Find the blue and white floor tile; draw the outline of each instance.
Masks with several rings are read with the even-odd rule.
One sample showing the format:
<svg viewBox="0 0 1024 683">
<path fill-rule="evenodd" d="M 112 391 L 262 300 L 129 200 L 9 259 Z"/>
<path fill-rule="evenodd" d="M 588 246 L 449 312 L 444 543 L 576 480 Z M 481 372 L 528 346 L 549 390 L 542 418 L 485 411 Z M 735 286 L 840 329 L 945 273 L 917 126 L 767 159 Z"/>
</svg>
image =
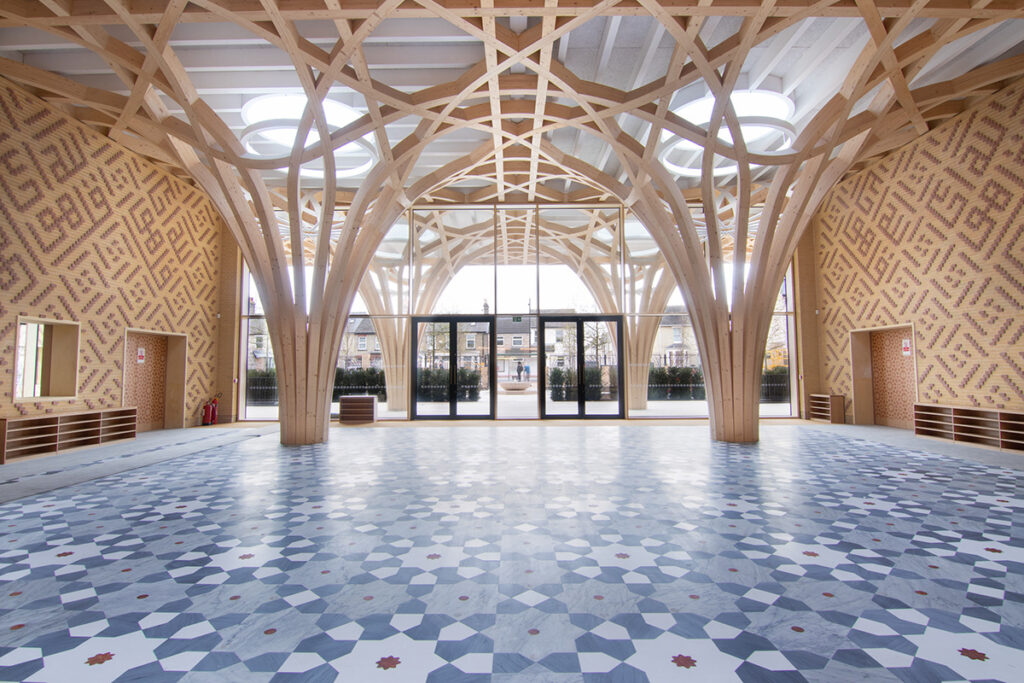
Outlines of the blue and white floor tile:
<svg viewBox="0 0 1024 683">
<path fill-rule="evenodd" d="M 1024 472 L 795 426 L 764 426 L 760 445 L 710 444 L 704 426 L 490 426 L 336 430 L 327 445 L 284 449 L 268 435 L 0 505 L 0 680 L 33 681 L 196 680 L 508 682 L 771 681 L 1016 681 L 1024 668 Z"/>
</svg>

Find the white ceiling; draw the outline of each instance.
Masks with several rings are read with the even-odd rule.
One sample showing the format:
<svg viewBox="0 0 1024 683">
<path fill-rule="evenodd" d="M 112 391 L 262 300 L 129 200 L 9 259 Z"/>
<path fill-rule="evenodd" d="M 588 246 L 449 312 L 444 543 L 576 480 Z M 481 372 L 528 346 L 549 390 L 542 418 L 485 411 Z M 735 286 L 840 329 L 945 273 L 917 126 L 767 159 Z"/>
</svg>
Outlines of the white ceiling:
<svg viewBox="0 0 1024 683">
<path fill-rule="evenodd" d="M 228 22 L 180 23 L 174 29 L 170 45 L 200 96 L 237 134 L 245 127 L 240 110 L 247 100 L 265 93 L 302 92 L 293 62 L 287 53 L 240 26 Z M 862 19 L 818 17 L 803 20 L 750 49 L 737 87 L 762 88 L 788 94 L 796 103 L 795 123 L 798 130 L 837 90 L 870 37 Z M 374 81 L 408 94 L 456 80 L 469 68 L 486 60 L 485 43 L 440 18 L 387 18 L 364 40 L 362 52 Z M 676 44 L 659 22 L 648 16 L 598 16 L 558 39 L 552 55 L 579 78 L 628 92 L 664 76 Z M 86 48 L 38 28 L 8 25 L 0 28 L 0 57 L 51 72 L 92 88 L 128 95 L 132 91 L 101 56 Z M 909 85 L 915 87 L 956 77 L 977 66 L 1024 49 L 1024 20 L 1009 20 L 978 31 L 942 48 Z M 558 149 L 614 176 L 622 176 L 611 147 L 593 136 L 567 127 L 544 134 Z M 491 136 L 487 131 L 464 127 L 427 146 L 410 177 L 410 182 L 471 151 Z M 297 21 L 296 26 L 303 38 L 329 52 L 339 35 L 333 21 Z M 733 35 L 740 26 L 740 18 L 710 17 L 699 33 L 708 49 Z M 413 115 L 386 125 L 386 136 L 392 147 L 410 134 L 420 120 Z M 369 110 L 362 94 L 336 84 L 328 95 L 365 113 Z M 624 132 L 644 142 L 650 125 L 633 115 L 621 114 L 617 119 Z M 707 94 L 702 81 L 675 93 L 671 108 Z M 126 26 L 106 25 L 98 27 L 130 46 L 142 48 Z M 498 22 L 516 33 L 535 25 L 539 18 L 497 18 Z M 916 19 L 896 41 L 896 45 L 931 27 L 935 19 Z M 166 94 L 163 99 L 171 114 L 185 119 L 182 108 Z M 472 177 L 454 185 L 463 189 L 478 188 L 488 181 Z M 561 193 L 574 188 L 569 180 L 551 181 Z M 339 185 L 357 186 L 359 178 L 340 180 Z M 694 186 L 694 179 L 680 178 L 680 187 Z M 511 72 L 527 73 L 526 67 L 518 64 Z M 530 98 L 527 94 L 511 94 L 503 97 Z M 679 154 L 677 162 L 692 161 Z"/>
</svg>

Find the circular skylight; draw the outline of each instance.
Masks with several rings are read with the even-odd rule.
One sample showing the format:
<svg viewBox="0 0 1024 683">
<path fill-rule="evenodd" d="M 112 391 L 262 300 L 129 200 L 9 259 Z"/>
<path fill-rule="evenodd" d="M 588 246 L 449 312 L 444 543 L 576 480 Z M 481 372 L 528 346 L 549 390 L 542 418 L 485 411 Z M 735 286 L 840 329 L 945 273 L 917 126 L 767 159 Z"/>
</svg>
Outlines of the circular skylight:
<svg viewBox="0 0 1024 683">
<path fill-rule="evenodd" d="M 745 143 L 751 149 L 758 152 L 779 151 L 789 147 L 795 138 L 795 130 L 790 120 L 795 112 L 795 106 L 792 100 L 783 94 L 765 90 L 741 90 L 733 92 L 730 98 L 734 110 L 738 118 Z M 663 148 L 660 157 L 662 162 L 669 171 L 677 175 L 689 177 L 700 177 L 701 166 L 681 165 L 670 160 L 670 156 L 678 156 L 682 153 L 692 153 L 701 151 L 701 146 L 687 139 L 674 136 L 670 131 L 662 131 L 662 141 L 673 140 Z M 673 111 L 676 115 L 699 127 L 707 129 L 715 103 L 715 97 L 710 95 L 684 104 Z M 733 142 L 731 133 L 724 121 L 718 132 L 718 138 L 729 145 Z M 719 175 L 734 173 L 738 170 L 735 164 L 715 167 L 714 174 Z"/>
<path fill-rule="evenodd" d="M 247 127 L 242 133 L 241 139 L 247 150 L 257 156 L 279 156 L 291 150 L 295 142 L 298 125 L 306 109 L 307 99 L 303 94 L 272 94 L 256 97 L 246 102 L 242 107 L 241 116 Z M 335 150 L 336 175 L 340 178 L 357 176 L 368 171 L 377 158 L 376 150 L 368 135 Z M 337 100 L 325 99 L 322 104 L 328 127 L 332 131 L 340 129 L 361 117 L 360 113 Z M 323 178 L 322 163 L 306 165 L 299 171 L 301 176 Z M 311 126 L 305 141 L 305 148 L 320 141 L 315 126 Z M 270 147 L 270 154 L 263 154 L 256 145 L 262 148 Z"/>
</svg>

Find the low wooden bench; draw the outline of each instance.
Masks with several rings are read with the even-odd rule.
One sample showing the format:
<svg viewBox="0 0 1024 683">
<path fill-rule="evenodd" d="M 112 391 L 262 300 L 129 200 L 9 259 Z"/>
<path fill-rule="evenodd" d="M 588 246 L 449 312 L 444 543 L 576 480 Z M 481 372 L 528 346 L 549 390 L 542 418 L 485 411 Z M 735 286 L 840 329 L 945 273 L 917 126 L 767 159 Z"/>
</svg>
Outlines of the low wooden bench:
<svg viewBox="0 0 1024 683">
<path fill-rule="evenodd" d="M 377 396 L 367 395 L 369 396 L 339 396 L 339 422 L 343 424 L 363 424 L 376 422 L 377 410 Z"/>
</svg>

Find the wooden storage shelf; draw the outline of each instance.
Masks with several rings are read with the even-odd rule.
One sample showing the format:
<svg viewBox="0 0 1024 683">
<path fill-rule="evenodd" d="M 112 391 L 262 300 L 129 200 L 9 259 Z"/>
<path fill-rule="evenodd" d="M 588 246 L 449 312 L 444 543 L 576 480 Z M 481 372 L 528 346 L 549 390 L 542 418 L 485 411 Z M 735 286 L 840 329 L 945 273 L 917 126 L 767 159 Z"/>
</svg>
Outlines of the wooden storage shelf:
<svg viewBox="0 0 1024 683">
<path fill-rule="evenodd" d="M 4 428 L 0 430 L 0 463 L 4 462 L 7 456 L 15 457 L 50 452 L 56 452 L 58 440 L 58 420 L 56 416 L 47 416 L 5 420 Z"/>
<path fill-rule="evenodd" d="M 376 421 L 376 396 L 340 396 L 339 401 L 339 422 L 343 424 L 359 424 L 372 423 Z"/>
<path fill-rule="evenodd" d="M 953 439 L 953 414 L 951 408 L 936 406 L 915 405 L 914 412 L 914 428 L 916 434 L 941 438 Z"/>
<path fill-rule="evenodd" d="M 58 414 L 58 434 L 57 451 L 63 450 L 74 447 L 99 444 L 101 418 L 99 413 Z"/>
<path fill-rule="evenodd" d="M 1002 442 L 1008 444 L 1006 447 L 1016 450 L 1020 450 L 1024 451 L 1024 417 L 1018 414 L 1008 413 L 1003 413 L 1000 417 L 1000 438 Z"/>
<path fill-rule="evenodd" d="M 841 424 L 845 423 L 845 399 L 843 395 L 821 394 L 810 394 L 808 402 L 808 419 L 826 421 L 832 423 Z"/>
<path fill-rule="evenodd" d="M 952 440 L 965 443 L 977 444 L 1010 450 L 1024 451 L 1024 413 L 976 408 L 914 404 L 914 424 L 915 434 Z"/>
<path fill-rule="evenodd" d="M 126 438 L 133 438 L 136 434 L 136 421 L 137 417 L 135 408 L 127 408 L 104 411 L 101 420 L 100 441 L 104 442 Z"/>
<path fill-rule="evenodd" d="M 15 418 L 0 419 L 0 464 L 6 463 L 7 458 L 44 453 L 55 453 L 69 449 L 123 439 L 134 438 L 136 434 L 136 408 L 122 408 L 116 409 Z"/>
<path fill-rule="evenodd" d="M 56 447 L 57 441 L 55 435 L 51 438 L 33 442 L 29 441 L 15 444 L 5 449 L 5 454 L 14 457 L 22 455 L 29 455 L 48 452 L 56 452 Z"/>
</svg>

